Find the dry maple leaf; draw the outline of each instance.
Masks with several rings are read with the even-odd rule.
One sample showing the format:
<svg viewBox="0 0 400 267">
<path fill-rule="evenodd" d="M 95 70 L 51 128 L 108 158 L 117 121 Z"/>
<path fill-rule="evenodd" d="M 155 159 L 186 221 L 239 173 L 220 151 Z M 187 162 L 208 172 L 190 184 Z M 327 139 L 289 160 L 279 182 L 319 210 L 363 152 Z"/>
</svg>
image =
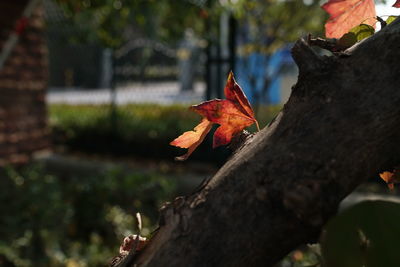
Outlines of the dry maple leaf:
<svg viewBox="0 0 400 267">
<path fill-rule="evenodd" d="M 146 245 L 149 241 L 144 237 L 137 235 L 131 235 L 124 238 L 123 242 L 120 247 L 120 254 L 128 254 L 132 248 L 136 241 L 137 243 L 136 251 L 141 251 Z"/>
<path fill-rule="evenodd" d="M 187 131 L 170 143 L 170 145 L 176 146 L 182 148 L 188 148 L 188 149 L 187 153 L 181 156 L 175 158 L 176 160 L 183 161 L 187 159 L 201 143 L 204 139 L 207 134 L 210 130 L 212 126 L 212 123 L 206 119 L 203 119 L 194 129 L 193 131 Z"/>
<path fill-rule="evenodd" d="M 376 20 L 376 16 L 374 0 L 330 0 L 322 6 L 325 11 L 330 14 L 330 17 L 325 25 L 325 34 L 327 38 L 340 38 L 345 34 L 351 29 L 362 23 L 370 25 L 375 27 Z"/>
<path fill-rule="evenodd" d="M 392 172 L 386 171 L 382 173 L 380 173 L 380 178 L 384 180 L 387 184 L 389 189 L 394 189 L 394 184 L 396 183 L 400 183 L 400 174 L 398 169 L 397 168 Z"/>
<path fill-rule="evenodd" d="M 188 148 L 187 153 L 182 156 L 174 158 L 177 160 L 186 160 L 204 139 L 208 132 L 210 131 L 212 124 L 218 124 L 221 126 L 214 132 L 213 146 L 214 148 L 231 142 L 232 138 L 235 134 L 240 132 L 245 128 L 255 123 L 259 129 L 258 123 L 254 117 L 254 113 L 249 102 L 240 86 L 236 82 L 232 72 L 230 72 L 224 90 L 225 95 L 227 99 L 222 100 L 218 99 L 203 102 L 201 104 L 192 106 L 191 109 L 202 116 L 203 120 L 197 125 L 193 131 L 189 131 L 184 133 L 170 143 L 171 145 L 183 148 Z"/>
<path fill-rule="evenodd" d="M 224 89 L 224 93 L 227 99 L 234 103 L 241 111 L 249 117 L 253 118 L 255 120 L 256 124 L 257 122 L 254 117 L 254 112 L 248 100 L 239 84 L 237 84 L 234 78 L 233 72 L 231 71 L 228 76 L 227 82 Z"/>
<path fill-rule="evenodd" d="M 192 106 L 193 110 L 204 117 L 208 120 L 213 123 L 219 124 L 221 126 L 214 132 L 213 144 L 213 148 L 230 143 L 231 140 L 234 134 L 240 132 L 245 128 L 255 123 L 255 119 L 242 112 L 240 108 L 230 100 L 226 100 L 214 99 L 216 100 L 207 101 L 202 103 L 198 105 Z"/>
</svg>

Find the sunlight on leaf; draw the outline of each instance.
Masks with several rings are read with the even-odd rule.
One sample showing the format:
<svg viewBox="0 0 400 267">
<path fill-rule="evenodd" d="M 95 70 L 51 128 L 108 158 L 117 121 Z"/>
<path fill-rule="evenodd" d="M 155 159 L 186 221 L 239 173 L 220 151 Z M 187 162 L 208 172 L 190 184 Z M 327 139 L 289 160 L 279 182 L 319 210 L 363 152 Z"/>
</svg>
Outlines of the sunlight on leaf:
<svg viewBox="0 0 400 267">
<path fill-rule="evenodd" d="M 254 112 L 250 104 L 241 87 L 236 82 L 232 72 L 230 72 L 224 89 L 226 99 L 216 99 L 203 102 L 197 105 L 193 105 L 191 109 L 202 116 L 203 118 L 202 122 L 192 131 L 185 132 L 169 144 L 175 146 L 182 148 L 188 148 L 188 152 L 182 156 L 176 158 L 176 160 L 186 160 L 200 144 L 204 139 L 207 133 L 210 131 L 212 124 L 216 124 L 220 125 L 214 133 L 213 144 L 213 148 L 220 146 L 229 144 L 235 134 L 237 134 L 247 127 L 255 123 L 259 129 L 258 123 L 254 116 Z"/>
<path fill-rule="evenodd" d="M 322 6 L 325 11 L 330 14 L 330 17 L 325 25 L 326 34 L 325 32 L 326 38 L 340 38 L 350 30 L 358 25 L 362 23 L 370 25 L 375 27 L 376 19 L 375 4 L 373 0 L 330 0 Z"/>
</svg>

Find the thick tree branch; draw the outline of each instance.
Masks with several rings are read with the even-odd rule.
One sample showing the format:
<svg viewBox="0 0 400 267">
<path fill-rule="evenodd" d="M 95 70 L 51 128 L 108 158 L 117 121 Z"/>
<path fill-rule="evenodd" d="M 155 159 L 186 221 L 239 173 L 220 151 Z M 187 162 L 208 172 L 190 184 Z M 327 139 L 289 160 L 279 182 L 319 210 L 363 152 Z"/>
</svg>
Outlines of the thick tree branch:
<svg viewBox="0 0 400 267">
<path fill-rule="evenodd" d="M 302 39 L 293 47 L 293 54 L 300 69 L 298 82 L 293 88 L 291 97 L 273 123 L 266 127 L 239 150 L 218 172 L 201 191 L 187 197 L 179 198 L 163 208 L 160 228 L 147 246 L 135 260 L 136 266 L 271 266 L 300 244 L 317 241 L 322 226 L 336 212 L 339 202 L 363 181 L 399 163 L 400 149 L 400 29 L 400 22 L 396 21 L 346 53 L 346 57 L 320 57 L 314 54 Z"/>
</svg>

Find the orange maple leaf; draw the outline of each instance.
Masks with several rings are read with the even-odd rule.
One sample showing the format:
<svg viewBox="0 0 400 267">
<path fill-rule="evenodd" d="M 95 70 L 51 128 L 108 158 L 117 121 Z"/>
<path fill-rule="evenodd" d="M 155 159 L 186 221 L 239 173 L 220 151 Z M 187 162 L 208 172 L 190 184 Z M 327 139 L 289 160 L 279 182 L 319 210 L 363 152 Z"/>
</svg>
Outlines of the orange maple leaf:
<svg viewBox="0 0 400 267">
<path fill-rule="evenodd" d="M 376 16 L 374 0 L 330 0 L 322 6 L 325 11 L 330 14 L 330 17 L 325 25 L 325 34 L 327 38 L 340 38 L 350 30 L 355 27 L 362 23 L 370 25 L 375 27 L 376 20 Z"/>
<path fill-rule="evenodd" d="M 189 131 L 185 132 L 180 136 L 171 142 L 170 145 L 176 146 L 182 148 L 188 148 L 188 149 L 187 153 L 181 156 L 175 158 L 176 160 L 183 161 L 187 159 L 201 143 L 210 130 L 212 126 L 212 123 L 206 119 L 203 119 L 194 129 L 193 131 Z"/>
<path fill-rule="evenodd" d="M 400 174 L 397 166 L 393 172 L 386 171 L 382 173 L 380 173 L 380 178 L 386 182 L 388 186 L 389 189 L 393 190 L 394 188 L 394 184 L 396 183 L 400 183 Z"/>
<path fill-rule="evenodd" d="M 256 123 L 258 130 L 259 128 L 258 123 L 254 116 L 254 112 L 248 100 L 240 86 L 236 82 L 232 72 L 230 72 L 224 90 L 226 100 L 216 99 L 204 102 L 198 105 L 193 105 L 191 109 L 202 116 L 203 120 L 191 131 L 186 132 L 171 142 L 170 145 L 188 149 L 187 153 L 182 156 L 174 158 L 177 160 L 186 160 L 201 143 L 211 128 L 212 124 L 218 124 L 221 126 L 214 132 L 213 148 L 230 143 L 233 136 L 252 124 Z"/>
</svg>

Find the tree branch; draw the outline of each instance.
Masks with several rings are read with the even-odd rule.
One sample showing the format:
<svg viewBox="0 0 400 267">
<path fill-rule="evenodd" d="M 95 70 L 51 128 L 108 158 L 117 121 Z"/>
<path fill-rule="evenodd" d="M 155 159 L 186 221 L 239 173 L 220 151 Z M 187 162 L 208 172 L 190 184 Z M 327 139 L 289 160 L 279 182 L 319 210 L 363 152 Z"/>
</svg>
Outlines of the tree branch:
<svg viewBox="0 0 400 267">
<path fill-rule="evenodd" d="M 305 42 L 300 40 L 293 48 L 295 59 L 300 68 L 299 80 L 293 88 L 292 95 L 277 118 L 242 147 L 218 172 L 201 191 L 186 197 L 182 197 L 163 207 L 160 228 L 143 251 L 135 259 L 135 266 L 272 266 L 289 252 L 302 244 L 317 241 L 322 227 L 330 217 L 336 213 L 340 201 L 362 182 L 399 163 L 400 142 L 400 63 L 400 25 L 397 21 L 349 51 L 346 57 L 320 57 L 314 54 Z"/>
</svg>

